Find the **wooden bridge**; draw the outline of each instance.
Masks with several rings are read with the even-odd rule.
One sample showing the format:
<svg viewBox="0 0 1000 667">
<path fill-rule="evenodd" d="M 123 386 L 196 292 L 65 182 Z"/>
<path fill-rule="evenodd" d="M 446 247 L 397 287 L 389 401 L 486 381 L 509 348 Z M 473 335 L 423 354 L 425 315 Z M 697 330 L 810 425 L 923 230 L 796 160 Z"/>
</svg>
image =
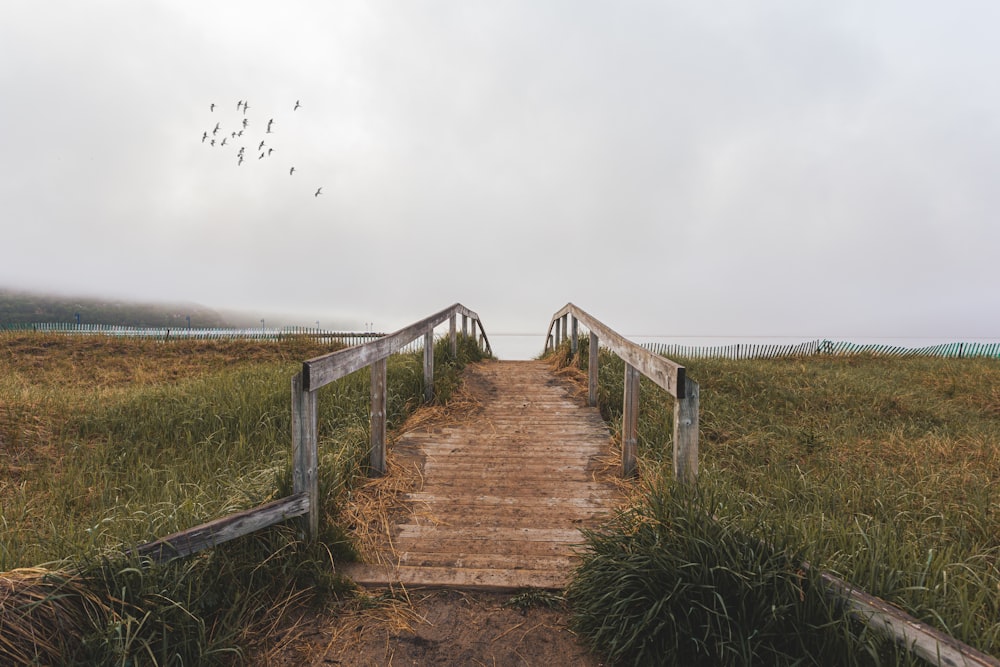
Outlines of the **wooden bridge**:
<svg viewBox="0 0 1000 667">
<path fill-rule="evenodd" d="M 540 361 L 483 362 L 466 368 L 463 389 L 466 404 L 479 406 L 448 425 L 432 424 L 404 433 L 392 450 L 398 467 L 416 469 L 416 488 L 405 494 L 406 507 L 384 538 L 375 563 L 345 566 L 342 571 L 360 584 L 375 585 L 393 584 L 495 589 L 563 588 L 575 563 L 574 547 L 583 541 L 580 528 L 593 527 L 620 504 L 621 496 L 609 473 L 611 457 L 610 434 L 597 409 L 574 395 L 574 387 Z"/>
<path fill-rule="evenodd" d="M 404 493 L 405 508 L 388 527 L 377 551 L 367 564 L 351 564 L 342 571 L 360 584 L 505 589 L 528 587 L 562 588 L 568 581 L 583 528 L 594 525 L 622 500 L 611 477 L 602 473 L 610 457 L 610 435 L 596 408 L 599 347 L 625 360 L 620 473 L 624 478 L 634 475 L 640 376 L 665 389 L 674 398 L 673 473 L 681 483 L 694 483 L 698 469 L 698 385 L 686 376 L 684 367 L 633 343 L 570 303 L 550 320 L 547 348 L 568 342 L 574 354 L 578 350 L 579 324 L 589 331 L 588 386 L 585 399 L 576 397 L 571 385 L 554 374 L 543 362 L 488 362 L 466 367 L 465 394 L 481 407 L 455 423 L 426 425 L 404 433 L 395 446 L 398 465 L 414 470 L 419 484 Z M 293 495 L 136 547 L 136 554 L 161 561 L 184 556 L 291 518 L 300 517 L 303 538 L 314 539 L 318 530 L 317 393 L 321 387 L 365 367 L 371 370 L 371 470 L 377 475 L 386 474 L 386 359 L 423 336 L 425 399 L 433 396 L 434 328 L 448 321 L 452 356 L 456 354 L 458 316 L 465 336 L 473 335 L 488 353 L 491 349 L 477 314 L 457 304 L 390 335 L 304 362 L 301 371 L 292 380 Z M 819 573 L 827 594 L 844 604 L 857 620 L 937 665 L 1000 665 L 999 661 L 965 645 L 828 572 Z"/>
</svg>

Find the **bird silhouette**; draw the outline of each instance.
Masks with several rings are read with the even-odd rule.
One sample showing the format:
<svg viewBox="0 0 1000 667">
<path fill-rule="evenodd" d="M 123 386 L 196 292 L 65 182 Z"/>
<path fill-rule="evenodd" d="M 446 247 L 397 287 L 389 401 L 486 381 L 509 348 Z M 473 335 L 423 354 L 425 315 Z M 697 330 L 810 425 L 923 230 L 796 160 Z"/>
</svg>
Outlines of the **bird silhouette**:
<svg viewBox="0 0 1000 667">
<path fill-rule="evenodd" d="M 238 161 L 238 166 L 239 166 L 243 163 L 244 159 L 242 156 L 243 155 L 240 155 Z"/>
<path fill-rule="evenodd" d="M 231 136 L 232 138 L 236 138 L 237 134 L 234 130 L 232 133 L 231 131 Z"/>
<path fill-rule="evenodd" d="M 225 146 L 226 144 L 227 138 L 225 137 L 221 140 L 220 146 Z"/>
<path fill-rule="evenodd" d="M 295 168 L 293 165 L 290 169 L 289 173 L 290 175 L 294 174 Z"/>
<path fill-rule="evenodd" d="M 259 144 L 258 149 L 259 150 L 261 150 L 264 146 L 265 143 L 263 139 Z"/>
<path fill-rule="evenodd" d="M 210 145 L 213 146 L 215 145 L 215 140 L 214 138 L 210 140 Z"/>
<path fill-rule="evenodd" d="M 237 138 L 238 137 L 242 137 L 243 133 L 243 130 L 241 130 L 236 133 Z"/>
<path fill-rule="evenodd" d="M 318 197 L 322 192 L 322 187 L 321 187 L 319 188 L 318 188 L 314 195 L 314 197 Z"/>
<path fill-rule="evenodd" d="M 247 127 L 248 123 L 248 119 L 244 118 L 242 122 L 242 125 L 244 129 Z"/>
<path fill-rule="evenodd" d="M 218 122 L 212 132 L 213 136 L 214 135 L 218 132 L 220 128 L 220 124 Z"/>
<path fill-rule="evenodd" d="M 208 135 L 208 133 L 206 130 L 203 134 L 202 141 L 202 143 L 204 143 Z"/>
<path fill-rule="evenodd" d="M 274 149 L 272 148 L 268 148 L 267 155 L 270 156 Z"/>
<path fill-rule="evenodd" d="M 293 111 L 298 109 L 301 105 L 299 100 L 297 100 L 294 107 L 293 106 Z"/>
<path fill-rule="evenodd" d="M 264 158 L 265 157 L 265 153 L 262 152 L 258 158 L 259 160 Z"/>
<path fill-rule="evenodd" d="M 268 121 L 267 126 L 266 133 L 271 133 L 271 127 L 274 121 L 274 119 L 273 118 Z"/>
<path fill-rule="evenodd" d="M 245 101 L 243 103 L 243 111 L 244 115 L 245 115 L 249 107 L 248 103 L 249 102 Z"/>
<path fill-rule="evenodd" d="M 239 111 L 241 109 L 243 102 L 241 99 L 237 104 L 237 111 Z"/>
<path fill-rule="evenodd" d="M 211 103 L 210 106 L 210 112 L 214 112 L 214 109 L 216 105 L 213 103 Z"/>
</svg>

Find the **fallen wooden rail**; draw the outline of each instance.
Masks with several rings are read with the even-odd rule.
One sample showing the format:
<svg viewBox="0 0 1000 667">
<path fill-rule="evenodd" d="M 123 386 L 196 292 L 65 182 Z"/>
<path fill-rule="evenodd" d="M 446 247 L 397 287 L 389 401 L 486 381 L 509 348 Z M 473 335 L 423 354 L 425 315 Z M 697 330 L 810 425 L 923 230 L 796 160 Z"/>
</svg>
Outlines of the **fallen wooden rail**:
<svg viewBox="0 0 1000 667">
<path fill-rule="evenodd" d="M 305 493 L 298 493 L 275 501 L 223 517 L 173 534 L 135 548 L 132 553 L 141 557 L 147 557 L 157 562 L 162 562 L 186 556 L 262 529 L 280 522 L 309 513 L 310 499 Z"/>
<path fill-rule="evenodd" d="M 624 360 L 626 366 L 622 434 L 622 476 L 629 477 L 636 474 L 636 453 L 640 373 L 674 396 L 673 468 L 675 477 L 683 483 L 695 483 L 698 472 L 699 387 L 697 383 L 687 377 L 683 366 L 656 354 L 630 341 L 570 302 L 552 316 L 546 338 L 546 350 L 553 349 L 569 338 L 572 353 L 578 352 L 579 322 L 589 330 L 588 401 L 591 406 L 596 405 L 599 356 L 599 346 L 602 345 Z"/>
</svg>

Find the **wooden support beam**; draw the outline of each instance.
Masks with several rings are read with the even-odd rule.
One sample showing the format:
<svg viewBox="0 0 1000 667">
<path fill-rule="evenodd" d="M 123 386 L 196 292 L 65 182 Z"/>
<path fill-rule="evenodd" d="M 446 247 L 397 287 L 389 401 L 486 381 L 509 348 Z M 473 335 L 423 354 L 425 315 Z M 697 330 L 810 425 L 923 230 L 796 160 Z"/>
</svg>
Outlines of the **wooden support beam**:
<svg viewBox="0 0 1000 667">
<path fill-rule="evenodd" d="M 674 401 L 673 467 L 675 479 L 684 484 L 692 485 L 697 481 L 698 469 L 699 395 L 699 389 L 698 384 L 689 378 L 685 378 L 684 398 L 679 398 Z"/>
<path fill-rule="evenodd" d="M 370 443 L 370 468 L 372 475 L 381 476 L 387 472 L 386 449 L 386 437 L 387 375 L 387 359 L 381 359 L 374 362 L 371 367 L 371 380 Z"/>
<path fill-rule="evenodd" d="M 626 363 L 624 386 L 624 396 L 622 422 L 622 476 L 626 478 L 632 477 L 637 473 L 636 462 L 637 430 L 638 422 L 639 393 L 641 373 L 631 365 Z"/>
<path fill-rule="evenodd" d="M 310 500 L 308 513 L 305 517 L 302 527 L 306 541 L 312 541 L 318 535 L 319 515 L 318 491 L 317 414 L 316 391 L 306 391 L 303 387 L 302 373 L 298 373 L 292 379 L 291 386 L 292 412 L 293 466 L 293 493 L 298 494 L 305 494 Z"/>
<path fill-rule="evenodd" d="M 424 378 L 424 398 L 425 402 L 432 402 L 434 394 L 434 340 L 433 329 L 428 329 L 424 336 L 423 366 Z"/>
<path fill-rule="evenodd" d="M 449 318 L 449 329 L 450 351 L 452 358 L 457 358 L 457 345 L 456 316 L 453 312 Z"/>
<path fill-rule="evenodd" d="M 575 355 L 578 349 L 578 318 L 570 316 L 570 325 L 571 329 L 570 333 L 571 349 L 571 353 Z"/>
<path fill-rule="evenodd" d="M 462 329 L 462 333 L 463 337 L 468 337 L 468 319 L 467 315 L 463 314 L 461 316 Z"/>
<path fill-rule="evenodd" d="M 597 406 L 598 385 L 599 375 L 599 338 L 597 334 L 591 331 L 589 335 L 589 351 L 588 374 L 588 405 L 592 407 Z"/>
</svg>

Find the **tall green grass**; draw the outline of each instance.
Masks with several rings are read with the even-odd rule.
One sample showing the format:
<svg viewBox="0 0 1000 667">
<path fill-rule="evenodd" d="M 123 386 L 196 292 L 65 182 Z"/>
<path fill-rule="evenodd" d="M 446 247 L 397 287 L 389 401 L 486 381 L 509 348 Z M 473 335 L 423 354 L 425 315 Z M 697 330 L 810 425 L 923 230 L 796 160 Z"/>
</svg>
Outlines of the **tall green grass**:
<svg viewBox="0 0 1000 667">
<path fill-rule="evenodd" d="M 38 336 L 9 344 L 18 354 L 0 352 L 0 419 L 2 524 L 0 535 L 0 572 L 45 563 L 49 569 L 64 571 L 106 603 L 68 662 L 79 660 L 86 664 L 227 664 L 244 657 L 243 649 L 266 650 L 267 631 L 286 609 L 310 599 L 319 602 L 348 586 L 334 575 L 333 556 L 350 558 L 354 549 L 338 522 L 338 508 L 354 480 L 365 473 L 369 439 L 369 373 L 362 370 L 324 388 L 318 394 L 321 518 L 320 539 L 314 544 L 300 543 L 295 525 L 279 525 L 185 559 L 159 566 L 140 562 L 127 554 L 130 547 L 291 493 L 291 379 L 304 359 L 326 351 L 293 340 L 274 344 L 248 343 L 248 354 L 229 343 L 162 343 L 109 341 Z M 388 361 L 388 426 L 394 428 L 423 401 L 422 354 L 395 355 Z M 458 358 L 450 356 L 447 340 L 438 344 L 435 355 L 436 400 L 445 400 L 457 383 L 462 364 L 482 358 L 473 341 L 461 336 Z M 136 355 L 133 368 L 121 360 L 130 351 Z M 159 355 L 159 363 L 151 364 L 146 355 Z M 0 622 L 0 638 L 10 629 Z"/>
<path fill-rule="evenodd" d="M 753 536 L 779 544 L 819 568 L 830 570 L 928 623 L 990 654 L 1000 650 L 1000 363 L 986 359 L 892 359 L 860 356 L 841 358 L 793 358 L 762 360 L 679 360 L 701 387 L 700 468 L 698 492 L 714 499 L 707 511 Z M 639 431 L 640 469 L 644 480 L 664 482 L 671 476 L 672 398 L 645 380 L 641 388 Z M 802 661 L 823 664 L 906 662 L 912 659 L 890 648 L 848 643 L 847 656 L 803 649 Z M 602 354 L 600 372 L 602 410 L 619 433 L 624 369 L 620 361 Z M 657 550 L 683 549 L 683 541 L 696 538 L 701 527 L 691 523 L 688 529 L 664 532 Z M 712 556 L 724 564 L 730 558 L 724 540 L 703 536 L 719 550 Z M 603 559 L 609 540 L 593 539 L 587 558 Z M 620 541 L 629 542 L 626 529 L 613 528 Z M 639 502 L 641 512 L 652 512 L 648 498 Z M 743 628 L 748 637 L 759 631 L 752 623 Z M 645 571 L 634 576 L 655 576 Z"/>
</svg>

